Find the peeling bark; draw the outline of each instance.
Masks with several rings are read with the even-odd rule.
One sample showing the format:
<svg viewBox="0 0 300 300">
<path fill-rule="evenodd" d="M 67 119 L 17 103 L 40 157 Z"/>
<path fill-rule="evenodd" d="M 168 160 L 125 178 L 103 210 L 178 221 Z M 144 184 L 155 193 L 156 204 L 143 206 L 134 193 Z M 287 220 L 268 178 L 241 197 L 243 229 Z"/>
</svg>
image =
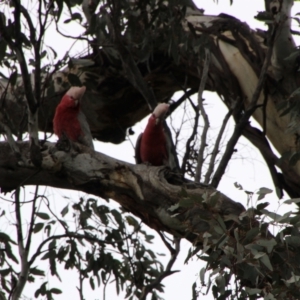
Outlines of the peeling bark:
<svg viewBox="0 0 300 300">
<path fill-rule="evenodd" d="M 175 174 L 179 184 L 175 185 L 168 182 L 172 180 L 173 173 L 162 167 L 148 167 L 144 165 L 134 165 L 114 159 L 106 155 L 88 150 L 89 149 L 76 143 L 77 150 L 86 151 L 82 153 L 58 151 L 51 142 L 44 145 L 43 158 L 41 169 L 36 168 L 29 160 L 29 143 L 18 143 L 23 156 L 28 158 L 25 162 L 14 160 L 15 155 L 7 144 L 2 142 L 0 146 L 0 177 L 1 191 L 6 192 L 24 185 L 44 185 L 61 188 L 83 191 L 104 198 L 112 198 L 129 211 L 137 215 L 149 226 L 158 230 L 165 230 L 183 236 L 186 229 L 176 218 L 171 218 L 167 208 L 178 203 L 181 198 L 180 193 L 182 188 L 188 190 L 191 196 L 199 196 L 199 201 L 204 194 L 208 196 L 216 192 L 213 188 L 183 180 Z M 244 209 L 240 203 L 236 203 L 224 195 L 219 193 L 216 212 L 223 213 L 228 210 L 238 215 Z M 7 161 L 12 162 L 8 166 Z"/>
<path fill-rule="evenodd" d="M 258 221 L 251 219 L 252 211 L 246 212 L 242 205 L 210 187 L 184 180 L 180 181 L 176 174 L 163 167 L 149 167 L 145 165 L 134 165 L 117 160 L 103 154 L 94 152 L 80 144 L 76 144 L 77 153 L 73 150 L 69 153 L 57 150 L 54 144 L 48 143 L 44 144 L 42 153 L 43 157 L 41 169 L 36 168 L 29 160 L 23 162 L 15 160 L 15 164 L 7 165 L 7 157 L 11 158 L 15 156 L 9 146 L 2 142 L 0 146 L 0 179 L 2 192 L 24 185 L 39 184 L 81 191 L 105 198 L 111 198 L 118 202 L 122 207 L 139 217 L 145 224 L 158 231 L 166 231 L 176 236 L 185 238 L 200 248 L 204 248 L 209 252 L 211 242 L 220 240 L 221 249 L 228 247 L 236 247 L 236 239 L 233 232 L 237 230 L 241 238 L 240 243 L 247 244 L 247 232 L 252 228 L 259 226 Z M 299 265 L 293 262 L 294 257 L 298 250 L 294 248 L 288 249 L 280 239 L 276 239 L 274 250 L 268 255 L 274 270 L 271 277 L 278 279 L 277 284 L 283 285 L 281 278 L 286 280 L 300 271 Z M 17 143 L 24 157 L 29 157 L 29 143 Z M 263 230 L 260 235 L 259 241 L 264 240 L 270 240 L 274 243 L 272 235 Z M 284 272 L 279 266 L 283 259 L 286 265 L 290 265 L 289 272 L 285 267 Z M 268 276 L 270 270 L 261 268 L 261 277 Z M 244 247 L 245 257 L 251 254 L 251 248 Z M 240 277 L 238 264 L 236 270 L 238 278 Z M 246 286 L 252 286 L 247 281 Z M 179 203 L 185 203 L 182 207 Z"/>
</svg>

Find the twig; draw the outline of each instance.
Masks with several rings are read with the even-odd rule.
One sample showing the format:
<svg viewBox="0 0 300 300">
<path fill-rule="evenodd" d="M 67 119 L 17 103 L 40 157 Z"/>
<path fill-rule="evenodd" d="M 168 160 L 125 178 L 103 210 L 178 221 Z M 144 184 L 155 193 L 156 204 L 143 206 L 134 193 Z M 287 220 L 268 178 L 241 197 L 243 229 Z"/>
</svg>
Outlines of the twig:
<svg viewBox="0 0 300 300">
<path fill-rule="evenodd" d="M 24 86 L 24 90 L 29 109 L 33 114 L 37 109 L 35 100 L 31 84 L 30 76 L 28 70 L 24 53 L 22 48 L 21 27 L 20 18 L 21 20 L 21 12 L 22 8 L 19 0 L 15 0 L 11 2 L 13 3 L 15 10 L 14 9 L 15 28 L 15 42 L 13 42 L 11 37 L 7 33 L 4 26 L 3 21 L 0 21 L 0 27 L 1 35 L 8 44 L 12 50 L 16 53 L 17 59 L 19 63 Z"/>
<path fill-rule="evenodd" d="M 170 132 L 173 132 L 174 136 L 174 141 L 172 137 L 172 139 L 174 146 L 176 150 L 177 151 L 179 140 L 179 135 L 182 129 L 184 123 L 183 116 L 180 124 L 176 124 L 178 127 L 179 128 L 175 128 L 174 124 L 174 120 L 172 116 L 173 115 L 169 115 L 170 120 L 169 124 L 170 130 Z M 180 170 L 180 166 L 178 164 L 178 170 Z"/>
<path fill-rule="evenodd" d="M 209 125 L 209 120 L 208 116 L 205 111 L 203 104 L 203 96 L 202 98 L 203 93 L 206 83 L 207 80 L 210 61 L 210 54 L 209 50 L 205 47 L 205 60 L 202 75 L 200 84 L 198 92 L 198 106 L 202 115 L 204 122 L 204 126 L 203 131 L 201 137 L 201 144 L 199 150 L 197 162 L 195 178 L 195 182 L 200 182 L 201 177 L 202 167 L 204 160 L 204 151 L 206 146 L 207 135 L 210 124 Z"/>
<path fill-rule="evenodd" d="M 28 236 L 25 248 L 27 252 L 28 250 L 28 253 L 30 248 L 32 235 L 33 234 L 34 222 L 34 221 L 36 209 L 36 202 L 38 195 L 39 186 L 37 185 L 35 189 L 34 198 L 33 197 L 32 208 L 30 224 L 28 232 Z"/>
<path fill-rule="evenodd" d="M 81 264 L 81 259 L 79 255 L 78 257 L 79 261 L 78 263 L 79 269 L 78 267 L 79 275 L 79 288 L 77 288 L 79 292 L 80 300 L 84 300 L 83 291 L 83 283 L 84 277 L 81 273 L 80 264 L 81 266 L 80 262 Z"/>
<path fill-rule="evenodd" d="M 152 89 L 145 81 L 133 58 L 131 53 L 126 46 L 122 43 L 122 29 L 119 23 L 121 19 L 120 14 L 121 7 L 119 1 L 112 1 L 112 13 L 108 14 L 106 10 L 102 9 L 103 13 L 107 13 L 107 18 L 108 26 L 113 32 L 113 36 L 115 44 L 120 56 L 122 63 L 124 72 L 126 72 L 127 78 L 132 85 L 139 91 L 145 100 L 148 106 L 150 111 L 153 111 L 157 104 L 157 101 L 154 93 Z"/>
<path fill-rule="evenodd" d="M 275 166 L 279 161 L 277 156 L 273 152 L 267 139 L 265 135 L 262 131 L 257 128 L 253 127 L 249 124 L 245 128 L 243 132 L 244 137 L 245 137 L 259 150 L 265 161 L 269 169 L 274 185 L 277 189 L 276 192 L 278 197 L 281 198 L 283 194 L 282 188 L 288 193 L 291 198 L 295 198 L 299 196 L 292 192 L 288 185 L 282 176 L 277 170 Z M 283 168 L 283 166 L 280 167 Z"/>
<path fill-rule="evenodd" d="M 140 300 L 146 300 L 147 295 L 161 283 L 164 278 L 173 274 L 180 271 L 173 271 L 171 270 L 176 260 L 180 250 L 180 239 L 178 238 L 174 238 L 175 244 L 175 249 L 171 248 L 168 247 L 169 251 L 170 251 L 171 255 L 170 259 L 164 272 L 163 272 L 151 283 L 143 288 L 142 293 L 139 299 Z M 166 242 L 163 236 L 163 239 L 164 243 Z"/>
<path fill-rule="evenodd" d="M 28 251 L 24 248 L 24 244 L 22 226 L 22 221 L 20 207 L 20 188 L 17 188 L 15 192 L 15 197 L 16 219 L 17 238 L 18 242 L 19 254 L 21 261 L 21 270 L 18 276 L 18 280 L 16 285 L 13 290 L 11 296 L 12 300 L 18 300 L 20 297 L 27 281 L 28 276 L 29 272 L 28 255 Z"/>
<path fill-rule="evenodd" d="M 50 212 L 56 219 L 61 225 L 64 229 L 66 233 L 70 232 L 68 231 L 68 227 L 67 224 L 57 217 L 57 216 L 52 210 L 50 206 L 50 205 L 49 201 L 47 197 L 43 195 L 43 197 L 46 201 L 46 205 L 48 208 L 48 209 Z"/>
<path fill-rule="evenodd" d="M 170 72 L 170 76 L 172 76 L 173 80 L 176 82 L 183 92 L 184 94 L 175 102 L 171 104 L 169 110 L 169 114 L 173 114 L 171 113 L 176 110 L 186 99 L 188 99 L 193 107 L 195 107 L 192 100 L 191 100 L 190 96 L 194 95 L 198 90 L 199 89 L 193 88 L 192 88 L 188 90 L 186 87 L 187 75 L 185 78 L 185 82 L 183 86 L 176 78 L 172 72 Z"/>
<path fill-rule="evenodd" d="M 13 151 L 17 156 L 17 158 L 21 158 L 21 153 L 19 148 L 16 142 L 13 137 L 13 135 L 10 128 L 5 124 L 1 121 L 0 122 L 0 128 L 1 126 L 5 133 L 5 135 L 10 146 Z M 2 113 L 0 111 L 0 118 Z"/>
<path fill-rule="evenodd" d="M 137 280 L 135 275 L 136 275 L 135 269 L 133 263 L 133 258 L 130 252 L 130 249 L 127 237 L 125 240 L 126 242 L 127 249 L 127 253 L 128 257 L 127 257 L 130 267 L 132 270 L 131 275 L 132 281 L 133 281 L 136 286 L 137 284 Z M 123 255 L 124 257 L 124 254 Z"/>
<path fill-rule="evenodd" d="M 15 191 L 14 195 L 15 201 L 15 207 L 16 221 L 17 237 L 19 249 L 19 253 L 21 257 L 23 255 L 24 247 L 23 241 L 22 222 L 20 208 L 20 188 L 17 188 Z"/>
<path fill-rule="evenodd" d="M 182 160 L 181 171 L 183 175 L 184 173 L 185 175 L 187 162 L 189 158 L 191 150 L 191 144 L 197 134 L 198 130 L 198 126 L 200 114 L 198 109 L 197 108 L 192 102 L 190 99 L 190 101 L 192 106 L 195 112 L 195 119 L 192 133 L 191 134 L 186 143 L 186 148 L 184 156 Z"/>
<path fill-rule="evenodd" d="M 262 112 L 263 110 L 263 126 L 262 126 L 264 134 L 266 135 L 267 127 L 267 116 L 266 118 L 267 110 L 267 105 L 268 101 L 267 88 L 264 88 L 264 95 L 263 108 Z"/>
<path fill-rule="evenodd" d="M 171 254 L 172 254 L 176 251 L 175 250 L 166 239 L 165 236 L 160 232 L 162 231 L 157 231 L 160 237 L 164 243 L 166 247 L 167 247 Z"/>
<path fill-rule="evenodd" d="M 27 10 L 20 4 L 20 11 L 23 15 L 25 19 L 27 22 L 29 29 L 30 37 L 30 42 L 34 45 L 36 41 L 36 35 L 35 37 L 36 31 L 36 29 L 33 24 L 30 16 Z"/>
<path fill-rule="evenodd" d="M 257 108 L 261 106 L 256 104 L 258 100 L 266 79 L 268 66 L 269 66 L 273 51 L 274 42 L 276 34 L 277 29 L 279 24 L 275 22 L 269 43 L 269 47 L 263 64 L 256 88 L 254 92 L 250 103 L 246 111 L 237 124 L 233 133 L 227 144 L 226 150 L 214 175 L 211 185 L 216 189 L 225 171 L 229 161 L 230 160 L 237 142 L 243 133 L 244 129 L 247 125 L 249 119 Z"/>
<path fill-rule="evenodd" d="M 81 35 L 77 36 L 73 36 L 62 33 L 59 28 L 58 23 L 56 23 L 56 29 L 57 33 L 58 33 L 62 36 L 66 38 L 72 39 L 76 41 L 72 44 L 71 48 L 72 48 L 75 43 L 79 40 L 86 41 L 89 43 L 91 42 L 88 38 L 84 37 Z M 70 50 L 70 49 L 68 50 L 69 52 Z"/>
<path fill-rule="evenodd" d="M 27 101 L 28 111 L 28 130 L 30 137 L 31 144 L 30 151 L 30 157 L 33 163 L 38 166 L 41 164 L 42 158 L 40 151 L 38 137 L 38 124 L 37 113 L 38 105 L 37 100 L 35 97 L 31 83 L 31 80 L 23 49 L 22 39 L 21 24 L 21 19 L 22 7 L 20 0 L 11 1 L 14 8 L 14 19 L 15 23 L 14 30 L 14 42 L 12 38 L 5 30 L 5 25 L 3 21 L 4 20 L 0 20 L 0 28 L 1 36 L 7 43 L 13 52 L 15 52 L 21 71 L 23 82 L 25 97 Z M 30 36 L 30 37 L 36 41 L 34 32 L 31 32 Z M 29 24 L 30 31 L 32 31 L 33 24 L 30 21 Z M 25 12 L 25 18 L 29 16 Z M 33 45 L 35 47 L 37 46 Z"/>
<path fill-rule="evenodd" d="M 0 102 L 1 100 L 0 105 L 0 109 L 2 110 L 4 106 L 4 101 L 5 101 L 8 90 L 10 83 L 11 77 L 7 79 L 7 83 L 5 86 L 3 82 L 0 83 L 2 88 L 5 90 L 1 93 Z M 0 76 L 2 76 L 2 74 L 0 71 Z"/>
<path fill-rule="evenodd" d="M 189 90 L 187 90 L 182 87 L 181 87 L 184 93 L 177 101 L 171 104 L 168 113 L 168 115 L 170 115 L 187 99 L 189 99 L 191 102 L 190 97 L 191 96 L 197 92 L 197 90 L 193 88 Z"/>
<path fill-rule="evenodd" d="M 208 169 L 205 175 L 205 178 L 204 183 L 207 184 L 209 183 L 211 176 L 214 170 L 214 167 L 216 163 L 216 159 L 217 155 L 219 152 L 219 148 L 221 140 L 227 124 L 232 114 L 232 109 L 230 109 L 227 114 L 226 114 L 219 132 L 211 155 L 211 159 L 210 160 Z"/>
<path fill-rule="evenodd" d="M 4 90 L 1 96 L 0 101 L 0 127 L 2 127 L 6 135 L 7 140 L 11 148 L 16 155 L 20 160 L 21 156 L 21 153 L 19 148 L 16 142 L 13 137 L 13 130 L 17 134 L 16 130 L 12 129 L 11 130 L 12 125 L 9 119 L 9 117 L 5 108 L 4 105 L 8 89 L 11 82 L 11 77 L 10 77 L 5 87 L 2 85 L 4 88 Z M 11 124 L 7 125 L 3 122 L 9 123 Z M 1 121 L 4 119 L 4 122 Z"/>
<path fill-rule="evenodd" d="M 103 292 L 103 300 L 107 299 L 106 298 L 106 288 L 109 280 L 111 276 L 111 273 L 109 273 L 109 275 L 107 279 L 104 283 Z"/>
<path fill-rule="evenodd" d="M 41 99 L 41 49 L 43 36 L 44 36 L 45 29 L 44 25 L 47 23 L 42 24 L 41 16 L 42 14 L 42 10 L 41 12 L 42 6 L 42 0 L 41 2 L 40 0 L 38 9 L 39 25 L 39 35 L 38 40 L 37 38 L 34 44 L 33 44 L 35 56 L 35 61 L 34 63 L 35 67 L 34 78 L 35 98 L 37 105 L 38 106 L 39 106 Z M 48 15 L 46 11 L 45 15 L 45 19 L 46 21 Z"/>
</svg>

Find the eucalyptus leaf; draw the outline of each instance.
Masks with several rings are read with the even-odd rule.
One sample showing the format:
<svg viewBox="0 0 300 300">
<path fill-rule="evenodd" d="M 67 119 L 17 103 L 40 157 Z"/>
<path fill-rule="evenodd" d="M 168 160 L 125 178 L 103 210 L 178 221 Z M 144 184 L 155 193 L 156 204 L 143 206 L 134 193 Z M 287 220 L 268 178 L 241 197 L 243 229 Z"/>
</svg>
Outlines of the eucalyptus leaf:
<svg viewBox="0 0 300 300">
<path fill-rule="evenodd" d="M 274 191 L 268 188 L 262 187 L 262 189 L 261 187 L 257 193 L 259 195 L 257 201 L 258 199 L 258 201 L 263 199 L 265 196 L 265 195 L 269 194 L 273 192 Z"/>
</svg>

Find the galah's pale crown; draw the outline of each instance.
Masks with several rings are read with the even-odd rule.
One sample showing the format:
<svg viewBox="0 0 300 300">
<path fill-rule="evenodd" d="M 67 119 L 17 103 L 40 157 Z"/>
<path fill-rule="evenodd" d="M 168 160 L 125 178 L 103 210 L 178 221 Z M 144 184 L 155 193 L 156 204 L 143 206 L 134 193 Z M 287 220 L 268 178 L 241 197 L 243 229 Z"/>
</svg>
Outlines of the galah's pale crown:
<svg viewBox="0 0 300 300">
<path fill-rule="evenodd" d="M 75 106 L 77 106 L 86 90 L 86 88 L 85 86 L 79 87 L 72 86 L 67 92 L 66 95 L 70 97 L 74 100 L 75 104 Z"/>
<path fill-rule="evenodd" d="M 153 112 L 153 114 L 156 120 L 155 123 L 157 124 L 164 119 L 165 116 L 169 109 L 169 107 L 170 105 L 166 103 L 161 103 L 157 105 Z"/>
</svg>

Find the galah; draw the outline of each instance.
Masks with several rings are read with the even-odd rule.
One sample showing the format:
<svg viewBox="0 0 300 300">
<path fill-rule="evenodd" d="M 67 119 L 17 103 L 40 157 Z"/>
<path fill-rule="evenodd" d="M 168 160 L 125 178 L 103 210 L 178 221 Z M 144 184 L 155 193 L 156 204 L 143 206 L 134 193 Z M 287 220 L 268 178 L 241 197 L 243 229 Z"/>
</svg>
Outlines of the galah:
<svg viewBox="0 0 300 300">
<path fill-rule="evenodd" d="M 160 103 L 154 110 L 148 121 L 148 123 L 144 131 L 138 138 L 136 145 L 135 151 L 135 155 L 136 163 L 148 163 L 154 166 L 160 166 L 165 165 L 169 167 L 174 170 L 179 170 L 179 165 L 174 145 L 173 144 L 171 136 L 166 123 L 164 119 L 169 109 L 169 104 L 164 103 Z"/>
<path fill-rule="evenodd" d="M 78 142 L 93 149 L 94 149 L 92 137 L 89 126 L 87 122 L 86 118 L 81 109 L 81 101 L 82 97 L 85 92 L 86 88 L 85 86 L 79 87 L 72 86 L 63 97 L 60 102 L 56 109 L 55 114 L 53 121 L 53 128 L 54 132 L 58 137 L 59 139 L 65 137 L 74 142 Z"/>
</svg>

